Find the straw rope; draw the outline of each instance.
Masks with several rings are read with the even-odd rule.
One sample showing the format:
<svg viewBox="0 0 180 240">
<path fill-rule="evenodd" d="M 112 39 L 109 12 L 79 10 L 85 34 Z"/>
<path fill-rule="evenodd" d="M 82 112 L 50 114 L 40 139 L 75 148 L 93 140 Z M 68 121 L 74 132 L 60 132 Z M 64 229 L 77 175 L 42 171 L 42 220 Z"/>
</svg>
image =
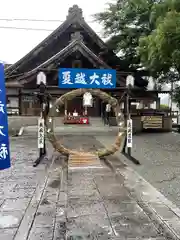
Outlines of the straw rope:
<svg viewBox="0 0 180 240">
<path fill-rule="evenodd" d="M 52 123 L 49 122 L 49 117 L 51 117 L 55 116 L 57 107 L 60 108 L 64 105 L 65 101 L 68 101 L 74 99 L 75 97 L 83 95 L 85 92 L 89 92 L 93 95 L 98 97 L 102 100 L 109 103 L 114 111 L 119 128 L 114 144 L 113 144 L 107 148 L 101 149 L 99 149 L 95 152 L 89 154 L 95 154 L 99 156 L 97 157 L 102 157 L 107 156 L 113 154 L 117 151 L 119 150 L 124 139 L 126 132 L 125 123 L 123 114 L 120 110 L 120 107 L 118 102 L 117 99 L 112 97 L 108 94 L 98 89 L 76 89 L 65 94 L 58 98 L 53 106 L 50 110 L 48 115 L 46 119 L 46 123 L 47 135 L 49 140 L 53 146 L 55 150 L 63 154 L 68 155 L 73 154 L 71 155 L 88 154 L 81 152 L 72 150 L 65 147 L 63 145 L 57 138 L 54 133 L 54 129 L 53 128 Z"/>
</svg>

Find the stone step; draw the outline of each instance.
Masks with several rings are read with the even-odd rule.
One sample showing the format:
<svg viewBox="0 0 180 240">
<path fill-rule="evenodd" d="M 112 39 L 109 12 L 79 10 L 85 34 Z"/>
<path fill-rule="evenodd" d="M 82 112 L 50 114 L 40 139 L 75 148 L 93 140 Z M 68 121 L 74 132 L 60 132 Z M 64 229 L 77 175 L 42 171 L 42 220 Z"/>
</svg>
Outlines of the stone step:
<svg viewBox="0 0 180 240">
<path fill-rule="evenodd" d="M 84 153 L 85 154 L 79 153 L 81 154 L 74 155 L 74 154 L 69 156 L 68 162 L 68 166 L 70 169 L 73 168 L 81 168 L 85 167 L 87 168 L 98 167 L 102 167 L 101 163 L 98 156 L 94 154 Z"/>
</svg>

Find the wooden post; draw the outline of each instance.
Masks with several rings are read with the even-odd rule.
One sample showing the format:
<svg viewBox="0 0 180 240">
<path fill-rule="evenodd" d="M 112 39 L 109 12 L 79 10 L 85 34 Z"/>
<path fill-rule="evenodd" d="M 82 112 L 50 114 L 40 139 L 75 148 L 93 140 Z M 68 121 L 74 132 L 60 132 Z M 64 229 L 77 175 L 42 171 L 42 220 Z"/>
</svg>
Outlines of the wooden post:
<svg viewBox="0 0 180 240">
<path fill-rule="evenodd" d="M 18 104 L 19 111 L 19 115 L 22 115 L 22 94 L 21 89 L 19 89 L 19 93 Z"/>
<path fill-rule="evenodd" d="M 156 109 L 160 109 L 160 99 L 159 97 L 156 101 Z"/>
<path fill-rule="evenodd" d="M 85 116 L 87 116 L 87 106 L 85 106 Z"/>
</svg>

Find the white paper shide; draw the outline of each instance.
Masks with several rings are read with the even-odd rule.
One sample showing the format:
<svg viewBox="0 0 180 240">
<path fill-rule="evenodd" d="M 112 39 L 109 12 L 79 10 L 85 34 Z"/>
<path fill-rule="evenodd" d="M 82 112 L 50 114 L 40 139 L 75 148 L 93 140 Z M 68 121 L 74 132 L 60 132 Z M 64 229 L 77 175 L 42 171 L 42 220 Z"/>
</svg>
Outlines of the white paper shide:
<svg viewBox="0 0 180 240">
<path fill-rule="evenodd" d="M 93 98 L 91 93 L 90 92 L 86 92 L 83 96 L 83 106 L 86 107 L 92 107 L 93 105 Z"/>
<path fill-rule="evenodd" d="M 40 85 L 42 83 L 46 85 L 46 76 L 44 72 L 39 72 L 37 76 L 37 85 Z"/>
</svg>

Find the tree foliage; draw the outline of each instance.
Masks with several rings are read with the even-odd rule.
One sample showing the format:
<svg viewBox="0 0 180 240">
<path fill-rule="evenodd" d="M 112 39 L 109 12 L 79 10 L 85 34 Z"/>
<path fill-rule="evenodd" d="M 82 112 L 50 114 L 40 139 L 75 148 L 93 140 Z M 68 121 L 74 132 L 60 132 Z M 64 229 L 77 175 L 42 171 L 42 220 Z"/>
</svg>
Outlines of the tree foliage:
<svg viewBox="0 0 180 240">
<path fill-rule="evenodd" d="M 99 13 L 95 15 L 96 19 L 103 24 L 106 36 L 110 36 L 110 40 L 107 42 L 110 48 L 113 49 L 116 53 L 120 52 L 120 58 L 129 63 L 129 66 L 136 68 L 140 66 L 140 55 L 136 48 L 139 46 L 139 40 L 141 37 L 149 35 L 155 28 L 155 24 L 160 8 L 156 12 L 155 5 L 159 2 L 164 2 L 160 0 L 158 1 L 152 0 L 120 0 L 115 3 L 109 4 L 107 9 L 105 12 Z"/>
<path fill-rule="evenodd" d="M 141 59 L 144 65 L 148 68 L 157 75 L 166 74 L 173 70 L 174 71 L 180 72 L 180 13 L 175 11 L 176 10 L 172 10 L 166 13 L 165 17 L 158 21 L 157 28 L 149 35 L 141 38 L 139 42 L 139 54 L 141 55 Z"/>
<path fill-rule="evenodd" d="M 129 66 L 137 68 L 141 66 L 146 67 L 153 75 L 157 76 L 157 74 L 166 74 L 173 68 L 179 72 L 179 66 L 180 62 L 178 58 L 180 58 L 179 48 L 180 30 L 180 7 L 179 0 L 117 0 L 117 2 L 108 4 L 108 8 L 103 12 L 95 15 L 96 19 L 103 24 L 106 36 L 110 36 L 108 43 L 109 47 L 117 53 L 120 53 L 120 58 L 129 63 Z"/>
<path fill-rule="evenodd" d="M 107 9 L 103 12 L 96 14 L 95 18 L 103 24 L 105 35 L 109 37 L 109 39 L 107 43 L 111 49 L 118 53 L 120 57 L 132 70 L 141 68 L 148 70 L 149 76 L 151 76 L 159 82 L 170 82 L 179 80 L 180 68 L 180 0 L 118 0 L 114 3 L 109 3 Z M 180 87 L 176 87 L 173 97 L 176 102 L 180 103 Z"/>
<path fill-rule="evenodd" d="M 178 107 L 180 108 L 180 86 L 176 86 L 174 89 L 174 91 L 172 93 L 172 98 L 174 102 L 176 102 Z"/>
<path fill-rule="evenodd" d="M 169 109 L 169 106 L 166 104 L 161 104 L 160 107 L 160 109 Z"/>
</svg>

